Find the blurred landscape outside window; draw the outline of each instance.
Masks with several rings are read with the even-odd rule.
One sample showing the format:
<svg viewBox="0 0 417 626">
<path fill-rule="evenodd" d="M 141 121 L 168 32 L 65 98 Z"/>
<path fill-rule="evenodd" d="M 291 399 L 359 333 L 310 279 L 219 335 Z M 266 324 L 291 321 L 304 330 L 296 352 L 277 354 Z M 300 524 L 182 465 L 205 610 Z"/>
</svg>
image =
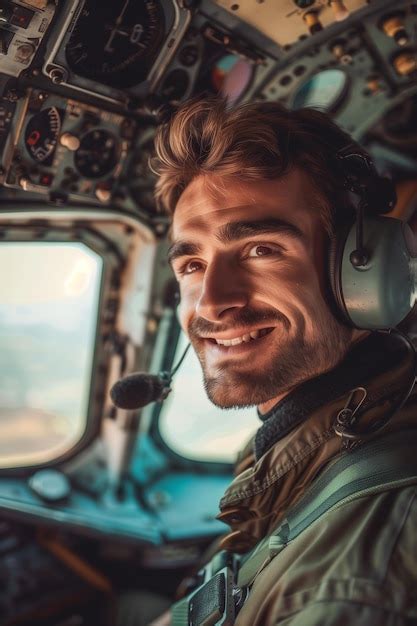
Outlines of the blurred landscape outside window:
<svg viewBox="0 0 417 626">
<path fill-rule="evenodd" d="M 75 445 L 83 435 L 86 425 L 97 321 L 102 265 L 102 259 L 82 243 L 10 242 L 0 244 L 0 468 L 15 467 L 44 463 L 57 457 Z"/>
<path fill-rule="evenodd" d="M 234 462 L 237 453 L 247 442 L 261 424 L 255 407 L 243 409 L 220 409 L 210 402 L 205 392 L 201 367 L 194 350 L 191 348 L 172 382 L 172 390 L 162 408 L 159 425 L 161 434 L 166 443 L 177 453 L 188 458 L 205 461 Z M 182 333 L 178 342 L 174 363 L 177 363 L 189 340 Z"/>
</svg>

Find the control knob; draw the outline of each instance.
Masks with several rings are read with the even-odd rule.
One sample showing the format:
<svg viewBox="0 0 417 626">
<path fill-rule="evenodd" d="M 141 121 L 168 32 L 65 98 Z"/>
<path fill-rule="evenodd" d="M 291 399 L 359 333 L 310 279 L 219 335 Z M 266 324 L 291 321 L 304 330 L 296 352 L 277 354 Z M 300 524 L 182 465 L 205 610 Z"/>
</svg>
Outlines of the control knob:
<svg viewBox="0 0 417 626">
<path fill-rule="evenodd" d="M 399 75 L 403 76 L 407 76 L 414 75 L 417 70 L 417 54 L 410 51 L 406 52 L 404 51 L 398 55 L 394 58 L 393 63 L 395 69 Z"/>
<path fill-rule="evenodd" d="M 27 63 L 31 57 L 34 53 L 36 49 L 34 45 L 28 42 L 18 45 L 15 56 L 15 60 L 22 63 Z"/>
<path fill-rule="evenodd" d="M 80 142 L 79 138 L 75 135 L 71 133 L 67 132 L 66 132 L 61 135 L 59 140 L 61 145 L 71 151 L 77 151 L 80 146 Z"/>
<path fill-rule="evenodd" d="M 307 25 L 310 33 L 313 34 L 322 30 L 323 28 L 321 23 L 319 19 L 317 11 L 309 11 L 303 15 L 303 18 Z"/>
<path fill-rule="evenodd" d="M 342 0 L 330 0 L 330 5 L 333 10 L 334 16 L 335 21 L 339 22 L 344 20 L 349 16 L 349 12 L 344 3 Z"/>
<path fill-rule="evenodd" d="M 381 25 L 382 30 L 384 31 L 386 35 L 393 38 L 398 45 L 403 46 L 407 44 L 409 40 L 409 38 L 404 26 L 403 20 L 403 16 L 400 14 L 396 14 L 385 18 L 384 19 Z"/>
</svg>

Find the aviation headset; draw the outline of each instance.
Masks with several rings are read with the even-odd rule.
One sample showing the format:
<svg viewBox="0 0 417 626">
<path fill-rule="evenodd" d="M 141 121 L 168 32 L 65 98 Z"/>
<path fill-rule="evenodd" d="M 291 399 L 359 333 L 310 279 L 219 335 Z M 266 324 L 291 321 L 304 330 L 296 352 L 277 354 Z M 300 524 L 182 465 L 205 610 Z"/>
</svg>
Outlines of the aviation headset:
<svg viewBox="0 0 417 626">
<path fill-rule="evenodd" d="M 344 228 L 331 241 L 329 255 L 330 286 L 338 312 L 345 323 L 356 328 L 373 330 L 395 328 L 412 309 L 415 301 L 415 259 L 417 251 L 413 233 L 407 223 L 395 218 L 380 216 L 395 208 L 396 195 L 393 183 L 387 178 L 379 176 L 369 155 L 359 150 L 357 145 L 349 144 L 336 153 L 345 187 L 350 193 L 356 213 L 356 221 L 348 228 Z"/>
</svg>

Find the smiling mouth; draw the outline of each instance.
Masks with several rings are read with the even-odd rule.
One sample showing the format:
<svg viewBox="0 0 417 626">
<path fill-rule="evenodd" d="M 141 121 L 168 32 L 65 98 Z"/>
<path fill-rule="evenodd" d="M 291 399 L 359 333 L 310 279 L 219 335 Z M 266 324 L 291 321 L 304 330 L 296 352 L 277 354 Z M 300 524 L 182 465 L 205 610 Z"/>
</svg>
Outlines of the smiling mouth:
<svg viewBox="0 0 417 626">
<path fill-rule="evenodd" d="M 207 340 L 214 344 L 227 347 L 234 346 L 247 343 L 250 343 L 268 334 L 275 329 L 271 327 L 267 328 L 259 329 L 255 330 L 238 337 L 231 339 L 220 339 L 210 338 Z"/>
</svg>

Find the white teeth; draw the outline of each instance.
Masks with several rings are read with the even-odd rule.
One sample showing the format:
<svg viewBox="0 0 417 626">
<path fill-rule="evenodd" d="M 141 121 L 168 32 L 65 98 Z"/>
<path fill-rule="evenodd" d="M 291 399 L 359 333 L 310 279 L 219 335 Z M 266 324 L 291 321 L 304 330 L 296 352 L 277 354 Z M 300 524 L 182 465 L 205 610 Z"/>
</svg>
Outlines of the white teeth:
<svg viewBox="0 0 417 626">
<path fill-rule="evenodd" d="M 229 346 L 233 345 L 232 342 L 234 340 L 217 340 L 217 343 L 221 345 Z"/>
<path fill-rule="evenodd" d="M 252 340 L 256 339 L 263 336 L 268 333 L 270 329 L 262 329 L 260 330 L 256 330 L 237 338 L 232 339 L 222 340 L 216 339 L 216 343 L 219 345 L 230 346 L 238 345 L 244 342 L 247 343 Z"/>
<path fill-rule="evenodd" d="M 240 338 L 236 338 L 229 340 L 220 340 L 216 339 L 217 344 L 222 345 L 228 346 L 237 345 L 243 342 L 243 338 L 242 337 Z"/>
</svg>

